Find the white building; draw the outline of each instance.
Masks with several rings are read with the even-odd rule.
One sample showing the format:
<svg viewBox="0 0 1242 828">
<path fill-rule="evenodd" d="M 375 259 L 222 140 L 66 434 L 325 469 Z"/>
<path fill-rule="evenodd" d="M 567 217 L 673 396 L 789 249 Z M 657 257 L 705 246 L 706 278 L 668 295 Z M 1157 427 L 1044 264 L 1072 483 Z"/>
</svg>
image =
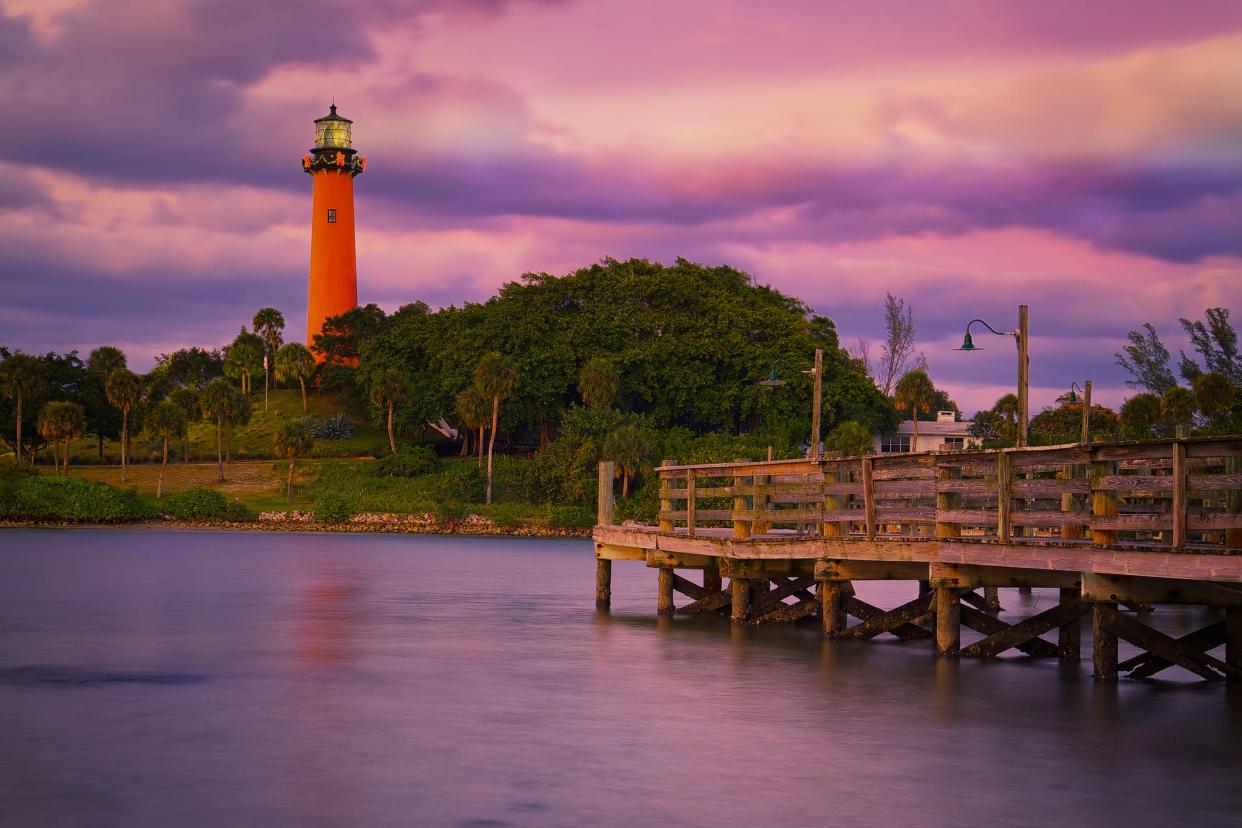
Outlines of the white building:
<svg viewBox="0 0 1242 828">
<path fill-rule="evenodd" d="M 955 411 L 938 411 L 934 421 L 919 421 L 917 445 L 914 440 L 914 422 L 910 419 L 899 424 L 896 434 L 878 436 L 875 441 L 875 453 L 885 453 L 916 451 L 950 451 L 980 446 L 980 440 L 969 433 L 974 421 L 957 421 Z"/>
</svg>

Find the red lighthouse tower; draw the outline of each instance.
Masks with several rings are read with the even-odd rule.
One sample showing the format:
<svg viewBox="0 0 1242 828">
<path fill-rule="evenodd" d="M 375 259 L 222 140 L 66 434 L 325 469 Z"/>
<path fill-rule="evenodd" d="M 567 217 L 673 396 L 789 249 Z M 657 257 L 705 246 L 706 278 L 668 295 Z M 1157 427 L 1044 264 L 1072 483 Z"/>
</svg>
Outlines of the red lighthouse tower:
<svg viewBox="0 0 1242 828">
<path fill-rule="evenodd" d="M 311 248 L 308 297 L 307 346 L 312 345 L 326 318 L 341 314 L 357 306 L 357 289 L 353 187 L 353 178 L 364 171 L 367 160 L 352 147 L 352 121 L 338 115 L 334 103 L 328 115 L 316 119 L 315 145 L 302 159 L 304 170 L 313 177 Z"/>
</svg>

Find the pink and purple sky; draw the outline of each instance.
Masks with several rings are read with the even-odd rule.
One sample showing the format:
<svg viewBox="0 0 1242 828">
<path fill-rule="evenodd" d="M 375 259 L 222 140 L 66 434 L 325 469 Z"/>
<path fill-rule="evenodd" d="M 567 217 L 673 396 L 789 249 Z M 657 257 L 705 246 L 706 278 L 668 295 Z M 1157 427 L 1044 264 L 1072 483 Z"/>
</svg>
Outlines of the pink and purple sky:
<svg viewBox="0 0 1242 828">
<path fill-rule="evenodd" d="M 1013 345 L 989 336 L 980 355 L 953 352 L 970 317 L 1012 328 L 1019 302 L 1031 305 L 1033 413 L 1077 380 L 1095 379 L 1098 398 L 1116 406 L 1130 393 L 1112 359 L 1129 329 L 1151 320 L 1174 352 L 1187 347 L 1176 319 L 1220 304 L 1242 313 L 1242 8 L 1238 0 L 1044 0 L 911 0 L 751 2 L 747 0 L 391 0 L 361 4 L 235 0 L 0 0 L 0 102 L 8 126 L 0 176 L 0 343 L 35 352 L 118 344 L 141 370 L 162 350 L 225 343 L 261 305 L 282 307 L 296 336 L 304 320 L 311 184 L 299 161 L 333 95 L 371 166 L 357 182 L 360 299 L 392 308 L 418 298 L 434 306 L 481 299 L 525 271 L 567 272 L 607 256 L 733 264 L 835 319 L 845 344 L 862 335 L 878 345 L 886 290 L 911 302 L 933 378 L 971 412 L 1013 387 Z"/>
</svg>

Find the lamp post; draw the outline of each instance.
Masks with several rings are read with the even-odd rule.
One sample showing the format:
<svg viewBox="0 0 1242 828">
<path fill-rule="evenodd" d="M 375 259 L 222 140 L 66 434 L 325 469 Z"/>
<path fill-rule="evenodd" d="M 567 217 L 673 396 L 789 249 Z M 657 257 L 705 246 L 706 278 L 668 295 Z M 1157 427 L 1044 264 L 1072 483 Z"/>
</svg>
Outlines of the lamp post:
<svg viewBox="0 0 1242 828">
<path fill-rule="evenodd" d="M 1082 395 L 1081 399 L 1083 406 L 1081 420 L 1081 431 L 1080 442 L 1085 444 L 1090 442 L 1089 436 L 1092 380 L 1086 380 L 1083 386 L 1079 386 L 1077 382 L 1072 382 L 1070 391 L 1059 399 L 1071 404 L 1079 403 L 1080 399 L 1075 390 L 1081 391 Z"/>
<path fill-rule="evenodd" d="M 808 457 L 815 458 L 822 456 L 820 451 L 821 443 L 820 437 L 821 427 L 823 349 L 816 348 L 815 353 L 814 368 L 802 372 L 812 374 L 814 381 L 812 407 L 811 442 L 808 452 Z M 779 359 L 773 361 L 771 369 L 767 378 L 758 383 L 763 386 L 773 388 L 785 385 L 787 380 L 780 379 L 777 373 Z"/>
<path fill-rule="evenodd" d="M 978 318 L 971 320 L 967 326 L 962 346 L 954 350 L 965 351 L 976 351 L 984 349 L 974 345 L 970 330 L 973 325 L 977 323 L 982 325 L 995 335 L 1014 337 L 1018 353 L 1018 425 L 1017 446 L 1024 446 L 1028 445 L 1029 381 L 1029 352 L 1028 305 L 1020 305 L 1018 329 L 1010 331 L 998 331 L 983 320 Z"/>
</svg>

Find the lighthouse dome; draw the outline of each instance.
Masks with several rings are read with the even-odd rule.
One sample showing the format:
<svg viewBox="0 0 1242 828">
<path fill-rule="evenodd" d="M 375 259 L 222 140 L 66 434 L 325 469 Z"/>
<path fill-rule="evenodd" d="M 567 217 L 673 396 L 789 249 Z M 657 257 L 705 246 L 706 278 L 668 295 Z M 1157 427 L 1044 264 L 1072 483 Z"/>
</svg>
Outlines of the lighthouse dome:
<svg viewBox="0 0 1242 828">
<path fill-rule="evenodd" d="M 315 120 L 316 130 L 315 149 L 352 149 L 351 133 L 352 121 L 337 114 L 336 105 L 332 104 L 328 115 Z"/>
</svg>

